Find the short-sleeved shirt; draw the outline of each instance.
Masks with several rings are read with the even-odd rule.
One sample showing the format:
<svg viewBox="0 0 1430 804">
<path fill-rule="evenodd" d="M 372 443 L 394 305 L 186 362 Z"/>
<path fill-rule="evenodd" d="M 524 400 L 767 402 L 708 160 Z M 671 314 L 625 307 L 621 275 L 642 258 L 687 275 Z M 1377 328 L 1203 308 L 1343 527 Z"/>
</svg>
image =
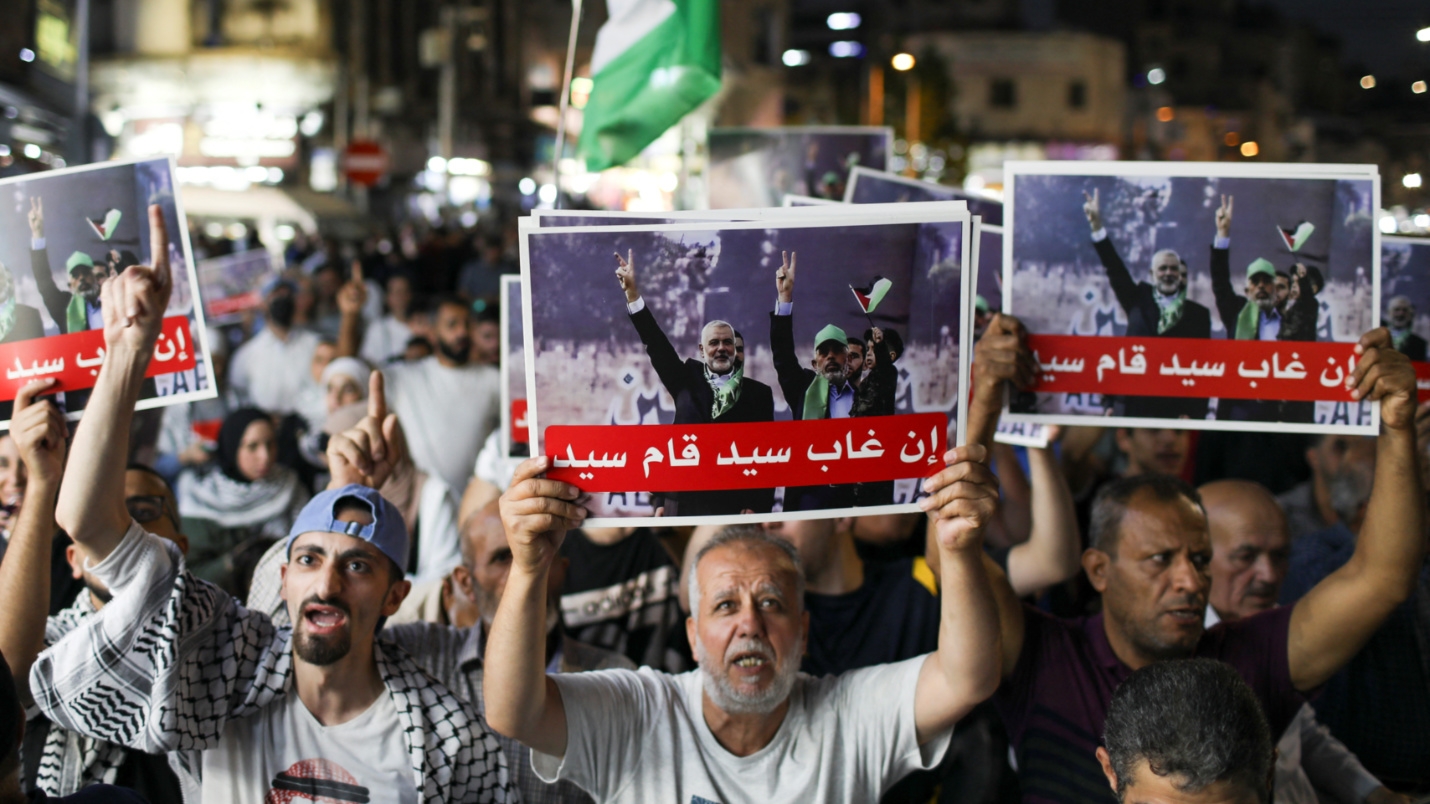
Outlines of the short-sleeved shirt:
<svg viewBox="0 0 1430 804">
<path fill-rule="evenodd" d="M 684 616 L 678 600 L 679 567 L 650 528 L 640 528 L 627 537 L 612 544 L 597 544 L 579 530 L 567 534 L 560 551 L 570 562 L 561 600 L 563 622 L 572 636 L 583 642 L 624 655 L 636 663 L 670 671 L 682 671 L 690 667 L 688 651 L 678 652 L 671 647 L 684 631 Z"/>
<path fill-rule="evenodd" d="M 1103 616 L 1060 620 L 1025 605 L 1025 636 L 1018 663 L 992 699 L 1004 720 L 1017 760 L 1024 804 L 1095 802 L 1105 804 L 1113 798 L 1094 750 L 1099 747 L 1111 694 L 1133 671 L 1116 656 L 1105 634 Z M 1282 734 L 1306 700 L 1291 684 L 1287 646 L 1291 607 L 1280 607 L 1234 623 L 1223 622 L 1205 632 L 1194 655 L 1226 662 L 1239 672 L 1261 702 L 1273 734 Z"/>
<path fill-rule="evenodd" d="M 916 736 L 914 698 L 919 672 L 926 657 L 816 679 L 801 673 L 794 686 L 785 719 L 768 745 L 748 757 L 737 757 L 718 744 L 703 716 L 701 671 L 672 675 L 645 668 L 635 671 L 606 671 L 552 676 L 562 696 L 567 722 L 567 747 L 564 759 L 532 752 L 533 767 L 543 780 L 569 779 L 600 801 L 617 800 L 639 804 L 723 804 L 797 801 L 874 802 L 895 782 L 914 770 L 935 768 L 948 746 L 951 728 L 920 748 Z"/>
<path fill-rule="evenodd" d="M 923 558 L 892 561 L 880 564 L 865 563 L 864 583 L 855 591 L 838 595 L 806 593 L 805 600 L 811 623 L 806 655 L 802 667 L 805 672 L 816 676 L 841 673 L 849 670 L 922 656 L 936 650 L 941 612 L 934 574 Z"/>
</svg>

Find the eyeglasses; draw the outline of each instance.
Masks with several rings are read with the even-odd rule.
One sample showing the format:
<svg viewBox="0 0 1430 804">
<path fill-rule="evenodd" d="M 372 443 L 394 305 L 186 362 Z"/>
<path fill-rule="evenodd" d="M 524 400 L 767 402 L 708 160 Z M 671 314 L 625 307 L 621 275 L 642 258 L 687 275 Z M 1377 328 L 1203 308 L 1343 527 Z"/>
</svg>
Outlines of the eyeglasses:
<svg viewBox="0 0 1430 804">
<path fill-rule="evenodd" d="M 180 527 L 178 520 L 169 509 L 166 498 L 160 496 L 140 495 L 126 497 L 125 504 L 128 512 L 133 519 L 141 525 L 145 525 L 167 515 L 173 523 L 176 528 Z"/>
</svg>

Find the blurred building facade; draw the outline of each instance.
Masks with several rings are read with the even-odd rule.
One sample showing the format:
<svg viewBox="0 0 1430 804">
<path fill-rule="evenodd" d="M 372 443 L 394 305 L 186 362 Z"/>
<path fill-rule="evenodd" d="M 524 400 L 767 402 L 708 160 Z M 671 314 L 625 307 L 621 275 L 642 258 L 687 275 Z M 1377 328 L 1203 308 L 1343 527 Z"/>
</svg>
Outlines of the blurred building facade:
<svg viewBox="0 0 1430 804">
<path fill-rule="evenodd" d="M 86 108 L 88 0 L 7 0 L 0 16 L 0 177 L 80 163 L 107 155 L 103 143 L 93 141 Z"/>
</svg>

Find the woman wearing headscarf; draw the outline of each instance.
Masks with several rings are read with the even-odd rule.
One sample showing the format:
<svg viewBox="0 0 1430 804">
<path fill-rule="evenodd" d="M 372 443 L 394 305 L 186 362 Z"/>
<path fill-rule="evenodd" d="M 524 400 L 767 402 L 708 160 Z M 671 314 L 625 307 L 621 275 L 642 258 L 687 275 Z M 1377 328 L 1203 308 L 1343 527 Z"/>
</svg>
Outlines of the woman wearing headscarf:
<svg viewBox="0 0 1430 804">
<path fill-rule="evenodd" d="M 196 575 L 235 593 L 247 588 L 244 565 L 250 566 L 271 542 L 284 537 L 310 495 L 294 471 L 278 463 L 277 432 L 269 415 L 255 408 L 239 408 L 225 419 L 218 437 L 217 467 L 202 477 L 187 473 L 181 478 L 179 506 L 185 533 L 190 537 L 189 565 Z"/>
</svg>

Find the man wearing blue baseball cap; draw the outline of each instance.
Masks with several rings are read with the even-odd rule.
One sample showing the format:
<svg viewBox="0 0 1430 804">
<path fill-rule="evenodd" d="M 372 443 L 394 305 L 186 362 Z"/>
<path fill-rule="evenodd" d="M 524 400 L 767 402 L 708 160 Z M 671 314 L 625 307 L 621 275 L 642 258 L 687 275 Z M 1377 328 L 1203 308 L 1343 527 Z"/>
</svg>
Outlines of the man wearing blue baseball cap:
<svg viewBox="0 0 1430 804">
<path fill-rule="evenodd" d="M 162 217 L 151 207 L 154 267 L 135 266 L 104 286 L 106 358 L 82 426 L 78 429 L 55 517 L 85 555 L 87 569 L 114 595 L 108 606 L 39 656 L 31 673 L 31 691 L 43 713 L 62 728 L 153 753 L 169 752 L 187 801 L 263 802 L 279 796 L 337 801 L 504 802 L 514 797 L 501 749 L 471 707 L 429 676 L 398 646 L 374 638 L 385 617 L 395 612 L 410 588 L 401 573 L 409 538 L 400 513 L 368 486 L 347 485 L 319 494 L 303 509 L 288 536 L 289 563 L 283 568 L 283 594 L 294 628 L 281 628 L 188 571 L 176 548 L 143 531 L 125 509 L 121 479 L 128 443 L 112 434 L 126 432 L 171 289 Z M 393 431 L 397 418 L 374 409 L 370 418 Z"/>
</svg>

